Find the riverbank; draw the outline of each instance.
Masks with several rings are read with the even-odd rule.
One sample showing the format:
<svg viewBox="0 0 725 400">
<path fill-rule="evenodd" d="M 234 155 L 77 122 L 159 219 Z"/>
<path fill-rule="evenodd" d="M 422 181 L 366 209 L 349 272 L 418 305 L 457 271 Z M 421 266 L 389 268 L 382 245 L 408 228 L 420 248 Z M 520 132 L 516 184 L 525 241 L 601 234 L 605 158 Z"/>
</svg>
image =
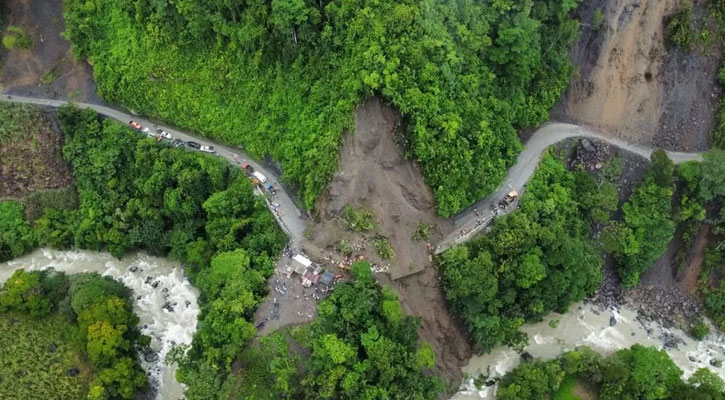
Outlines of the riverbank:
<svg viewBox="0 0 725 400">
<path fill-rule="evenodd" d="M 132 289 L 135 301 L 133 309 L 140 319 L 139 328 L 142 333 L 151 337 L 151 348 L 155 353 L 141 354 L 142 363 L 151 383 L 151 389 L 148 397 L 160 400 L 173 400 L 183 398 L 184 386 L 175 380 L 176 365 L 165 364 L 165 356 L 176 345 L 189 345 L 196 327 L 199 310 L 197 302 L 198 292 L 185 277 L 180 264 L 163 258 L 153 257 L 141 252 L 130 253 L 120 260 L 107 253 L 88 251 L 61 251 L 43 248 L 5 263 L 0 263 L 0 282 L 7 280 L 16 269 L 41 270 L 50 268 L 70 274 L 85 272 L 97 272 L 105 276 L 110 276 L 122 282 Z"/>
<path fill-rule="evenodd" d="M 486 399 L 495 399 L 496 384 L 497 380 L 518 365 L 523 358 L 540 358 L 544 360 L 553 359 L 565 351 L 572 350 L 579 346 L 588 346 L 606 355 L 620 349 L 627 348 L 636 343 L 664 349 L 688 377 L 699 368 L 707 368 L 725 379 L 725 369 L 720 364 L 725 358 L 725 337 L 721 334 L 714 334 L 702 341 L 697 341 L 690 338 L 682 331 L 676 328 L 668 328 L 659 323 L 643 319 L 632 306 L 626 305 L 605 308 L 595 304 L 579 303 L 571 306 L 570 312 L 564 314 L 550 313 L 541 322 L 525 325 L 520 329 L 529 335 L 530 341 L 521 355 L 507 346 L 499 346 L 488 354 L 473 357 L 463 371 L 466 377 L 458 393 L 453 396 L 451 400 Z"/>
</svg>

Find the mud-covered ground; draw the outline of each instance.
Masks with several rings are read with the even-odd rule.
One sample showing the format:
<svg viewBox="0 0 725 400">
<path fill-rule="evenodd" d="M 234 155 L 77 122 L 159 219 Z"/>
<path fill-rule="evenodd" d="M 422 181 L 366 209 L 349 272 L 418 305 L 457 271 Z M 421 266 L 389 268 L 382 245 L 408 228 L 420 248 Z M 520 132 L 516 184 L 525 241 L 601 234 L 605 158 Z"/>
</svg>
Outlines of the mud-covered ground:
<svg viewBox="0 0 725 400">
<path fill-rule="evenodd" d="M 432 191 L 424 182 L 417 163 L 406 159 L 394 141 L 393 134 L 400 120 L 399 114 L 389 106 L 382 104 L 378 97 L 373 97 L 359 106 L 356 112 L 356 131 L 346 135 L 340 153 L 339 166 L 327 191 L 317 203 L 316 223 L 307 228 L 312 241 L 321 248 L 333 250 L 339 240 L 346 239 L 355 244 L 363 243 L 363 238 L 382 235 L 388 238 L 395 252 L 394 259 L 384 260 L 379 257 L 371 243 L 364 243 L 365 251 L 355 253 L 362 254 L 370 261 L 381 266 L 389 264 L 389 273 L 395 279 L 422 271 L 431 263 L 426 243 L 435 243 L 446 233 L 452 230 L 452 221 L 439 218 L 436 214 Z M 346 205 L 372 211 L 375 217 L 375 229 L 361 233 L 350 232 L 340 218 Z M 417 227 L 422 221 L 431 227 L 429 240 L 414 241 L 413 237 Z"/>
<path fill-rule="evenodd" d="M 690 52 L 666 44 L 666 20 L 679 10 L 679 0 L 585 0 L 575 13 L 575 17 L 583 22 L 580 37 L 570 53 L 576 68 L 575 75 L 564 97 L 552 114 L 554 119 L 591 126 L 630 142 L 683 151 L 699 151 L 707 148 L 709 137 L 715 122 L 715 112 L 719 106 L 722 90 L 715 78 L 722 61 L 717 47 L 698 48 Z M 707 13 L 705 0 L 694 0 L 693 5 L 693 18 Z M 595 17 L 598 9 L 603 17 L 599 24 Z"/>
<path fill-rule="evenodd" d="M 0 70 L 0 91 L 13 94 L 84 101 L 101 102 L 100 98 L 96 95 L 91 66 L 87 62 L 78 60 L 71 53 L 69 43 L 61 35 L 65 28 L 65 23 L 62 17 L 62 0 L 42 0 L 42 7 L 39 0 L 5 0 L 1 3 L 4 7 L 5 17 L 3 33 L 8 26 L 18 27 L 32 39 L 32 47 L 27 50 L 18 48 L 8 51 L 4 46 L 0 46 L 0 59 L 2 63 Z"/>
<path fill-rule="evenodd" d="M 452 220 L 444 220 L 436 216 L 432 192 L 424 182 L 416 163 L 405 159 L 392 137 L 401 117 L 390 107 L 381 103 L 380 98 L 374 97 L 361 104 L 356 113 L 356 131 L 346 136 L 340 154 L 339 170 L 334 176 L 328 192 L 317 204 L 317 222 L 309 227 L 309 233 L 316 246 L 332 252 L 338 240 L 346 237 L 353 243 L 360 243 L 362 237 L 378 234 L 388 237 L 395 251 L 395 259 L 387 261 L 380 259 L 371 245 L 367 244 L 364 251 L 354 253 L 361 254 L 377 265 L 390 264 L 389 274 L 376 274 L 380 282 L 395 289 L 401 301 L 405 313 L 422 318 L 421 337 L 432 345 L 437 355 L 436 372 L 456 388 L 461 379 L 460 367 L 470 356 L 470 347 L 462 326 L 449 315 L 444 297 L 437 283 L 436 271 L 429 258 L 426 242 L 435 243 L 452 229 Z M 346 204 L 369 208 L 375 213 L 376 227 L 374 231 L 363 234 L 352 234 L 338 219 Z M 414 241 L 412 237 L 417 226 L 422 221 L 431 226 L 429 240 Z"/>
<path fill-rule="evenodd" d="M 8 141 L 0 144 L 0 198 L 20 198 L 26 194 L 41 189 L 67 187 L 72 181 L 70 169 L 62 157 L 63 138 L 52 110 L 42 110 L 33 108 L 25 124 L 19 127 L 20 131 Z"/>
</svg>

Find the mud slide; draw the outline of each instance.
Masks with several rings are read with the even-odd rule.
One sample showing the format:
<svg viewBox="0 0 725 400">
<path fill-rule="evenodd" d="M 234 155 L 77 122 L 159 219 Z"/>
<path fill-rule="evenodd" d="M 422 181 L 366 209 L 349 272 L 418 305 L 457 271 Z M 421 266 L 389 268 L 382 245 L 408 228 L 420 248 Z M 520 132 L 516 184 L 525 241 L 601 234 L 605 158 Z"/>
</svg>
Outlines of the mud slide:
<svg viewBox="0 0 725 400">
<path fill-rule="evenodd" d="M 679 10 L 680 2 L 675 0 L 585 0 L 577 12 L 577 17 L 583 21 L 580 38 L 572 51 L 572 60 L 578 69 L 562 101 L 553 114 L 555 119 L 587 125 L 632 143 L 683 151 L 700 151 L 706 149 L 722 90 L 715 82 L 721 59 L 717 48 L 699 48 L 689 52 L 665 44 L 667 18 Z M 706 14 L 707 1 L 695 0 L 693 15 Z M 600 13 L 602 17 L 598 22 L 594 15 Z"/>
<path fill-rule="evenodd" d="M 430 241 L 436 242 L 442 236 L 438 233 L 452 230 L 452 222 L 437 217 L 432 191 L 424 182 L 417 163 L 406 160 L 393 139 L 394 131 L 400 120 L 399 114 L 389 106 L 382 104 L 379 98 L 373 97 L 357 108 L 355 133 L 346 135 L 340 154 L 339 169 L 334 175 L 328 191 L 317 203 L 318 224 L 310 227 L 314 242 L 319 247 L 332 250 L 339 240 L 345 238 L 356 244 L 365 236 L 382 235 L 388 238 L 395 252 L 395 258 L 388 261 L 380 258 L 370 244 L 366 244 L 365 257 L 380 264 L 388 264 L 391 277 L 395 279 L 422 271 L 430 263 L 425 240 L 416 241 L 412 239 L 419 223 L 423 222 L 432 227 Z M 354 235 L 339 220 L 346 205 L 370 210 L 375 214 L 376 227 L 373 231 Z"/>
</svg>

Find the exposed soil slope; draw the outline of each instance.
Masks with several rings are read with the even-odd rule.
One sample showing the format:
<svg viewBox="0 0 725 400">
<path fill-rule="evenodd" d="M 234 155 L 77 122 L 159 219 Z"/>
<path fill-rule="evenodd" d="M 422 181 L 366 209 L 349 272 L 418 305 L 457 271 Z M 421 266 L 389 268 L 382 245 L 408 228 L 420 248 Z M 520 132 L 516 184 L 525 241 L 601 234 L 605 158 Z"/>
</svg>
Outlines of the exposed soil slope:
<svg viewBox="0 0 725 400">
<path fill-rule="evenodd" d="M 554 118 L 592 126 L 632 143 L 645 144 L 673 150 L 688 151 L 705 150 L 714 122 L 714 115 L 720 101 L 721 89 L 715 80 L 720 63 L 720 56 L 716 49 L 703 49 L 689 53 L 677 48 L 668 48 L 665 43 L 665 20 L 679 9 L 679 0 L 587 0 L 579 8 L 577 17 L 584 21 L 580 38 L 572 51 L 572 59 L 578 70 L 564 98 L 553 113 Z M 695 13 L 705 13 L 706 1 L 693 1 Z M 600 9 L 604 20 L 598 25 L 594 14 Z"/>
<path fill-rule="evenodd" d="M 333 249 L 336 242 L 345 237 L 356 244 L 365 236 L 379 234 L 388 238 L 395 252 L 395 258 L 389 261 L 381 260 L 371 245 L 366 245 L 365 256 L 373 262 L 390 264 L 390 274 L 395 279 L 421 271 L 430 263 L 425 241 L 416 242 L 411 239 L 420 221 L 432 226 L 429 241 L 435 244 L 440 238 L 440 232 L 447 233 L 452 229 L 452 222 L 437 217 L 431 189 L 426 186 L 416 163 L 405 158 L 393 140 L 393 133 L 400 119 L 399 114 L 390 107 L 382 104 L 379 98 L 373 97 L 361 105 L 356 112 L 356 133 L 346 135 L 340 154 L 339 170 L 334 175 L 328 191 L 317 204 L 317 217 L 320 222 L 309 228 L 315 243 L 322 248 Z M 366 208 L 374 211 L 376 223 L 374 231 L 354 235 L 338 220 L 347 204 L 355 207 Z"/>
<path fill-rule="evenodd" d="M 62 17 L 62 0 L 44 0 L 40 2 L 32 0 L 4 0 L 5 19 L 4 31 L 7 26 L 16 26 L 32 38 L 33 45 L 28 51 L 17 48 L 9 51 L 0 45 L 0 57 L 2 64 L 0 71 L 0 88 L 5 92 L 26 95 L 65 99 L 71 97 L 83 101 L 101 102 L 95 92 L 92 70 L 89 64 L 75 59 L 70 51 L 70 44 L 61 35 L 65 28 L 65 23 Z"/>
</svg>

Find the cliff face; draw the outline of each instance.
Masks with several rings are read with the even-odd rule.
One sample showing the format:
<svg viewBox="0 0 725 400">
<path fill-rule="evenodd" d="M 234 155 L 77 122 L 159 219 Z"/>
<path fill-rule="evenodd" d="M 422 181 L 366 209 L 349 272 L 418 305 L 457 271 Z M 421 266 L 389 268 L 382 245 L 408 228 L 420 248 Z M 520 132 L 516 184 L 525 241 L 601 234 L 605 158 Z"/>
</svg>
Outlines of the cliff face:
<svg viewBox="0 0 725 400">
<path fill-rule="evenodd" d="M 572 51 L 572 60 L 578 69 L 566 94 L 553 113 L 554 118 L 592 126 L 633 143 L 647 144 L 673 150 L 693 151 L 706 149 L 710 133 L 715 122 L 714 116 L 720 102 L 721 90 L 715 79 L 722 60 L 716 46 L 698 46 L 689 52 L 666 44 L 666 21 L 681 7 L 678 0 L 585 0 L 577 12 L 582 21 L 581 36 Z M 707 6 L 706 1 L 694 1 L 693 6 L 693 20 L 706 22 Z"/>
</svg>

